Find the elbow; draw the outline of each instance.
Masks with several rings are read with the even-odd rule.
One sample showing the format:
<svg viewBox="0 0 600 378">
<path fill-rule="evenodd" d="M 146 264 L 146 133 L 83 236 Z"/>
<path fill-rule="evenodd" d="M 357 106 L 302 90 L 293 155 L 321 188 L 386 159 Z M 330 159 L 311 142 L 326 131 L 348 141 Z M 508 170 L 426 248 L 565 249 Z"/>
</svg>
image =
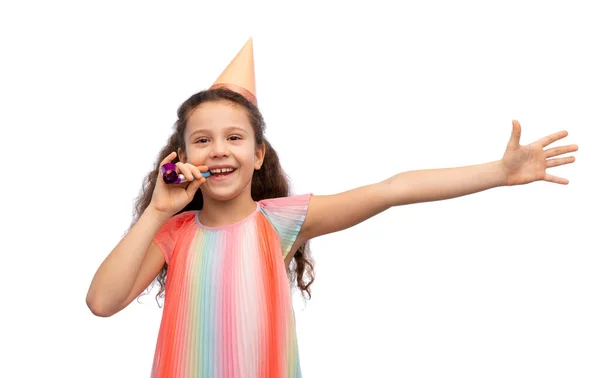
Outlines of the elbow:
<svg viewBox="0 0 600 378">
<path fill-rule="evenodd" d="M 86 304 L 89 309 L 95 316 L 102 317 L 107 318 L 105 317 L 110 317 L 116 313 L 113 309 L 108 306 L 104 304 L 99 300 L 88 295 L 86 299 Z"/>
<path fill-rule="evenodd" d="M 384 206 L 384 210 L 397 206 L 407 204 L 406 197 L 404 193 L 405 188 L 398 184 L 398 175 L 397 175 L 383 181 L 378 184 L 380 187 L 379 193 L 381 201 Z"/>
</svg>

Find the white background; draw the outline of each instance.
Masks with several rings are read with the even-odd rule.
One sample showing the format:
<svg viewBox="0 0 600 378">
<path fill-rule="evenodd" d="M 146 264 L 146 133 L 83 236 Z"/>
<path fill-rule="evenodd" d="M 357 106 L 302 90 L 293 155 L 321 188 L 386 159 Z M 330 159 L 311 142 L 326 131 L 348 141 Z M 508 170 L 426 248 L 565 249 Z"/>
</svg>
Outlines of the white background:
<svg viewBox="0 0 600 378">
<path fill-rule="evenodd" d="M 599 207 L 597 139 L 600 124 L 599 15 L 588 1 L 419 2 L 361 3 L 298 2 L 297 6 L 219 2 L 143 1 L 104 2 L 26 1 L 0 5 L 0 117 L 2 150 L 6 173 L 2 180 L 2 225 L 1 376 L 6 377 L 149 377 L 161 312 L 154 299 L 156 290 L 111 318 L 97 318 L 86 308 L 85 297 L 92 275 L 129 226 L 134 196 L 171 131 L 178 106 L 193 93 L 208 88 L 249 37 L 253 35 L 259 104 L 268 124 L 267 135 L 279 153 L 296 193 L 329 194 L 376 182 L 403 171 L 477 164 L 500 159 L 510 135 L 512 118 L 521 121 L 523 145 L 565 128 L 571 134 L 559 144 L 578 143 L 577 163 L 549 170 L 572 181 L 566 187 L 541 181 L 525 186 L 500 188 L 453 200 L 394 208 L 347 231 L 313 240 L 312 248 L 318 264 L 311 302 L 295 298 L 302 369 L 305 377 L 600 377 L 600 250 L 597 236 Z"/>
</svg>

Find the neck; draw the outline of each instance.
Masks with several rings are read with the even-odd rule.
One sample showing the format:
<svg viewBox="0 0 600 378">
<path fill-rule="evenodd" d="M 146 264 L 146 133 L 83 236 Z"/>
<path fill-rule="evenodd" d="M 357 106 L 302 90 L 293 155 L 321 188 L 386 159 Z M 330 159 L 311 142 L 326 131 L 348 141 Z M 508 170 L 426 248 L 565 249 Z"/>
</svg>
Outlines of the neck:
<svg viewBox="0 0 600 378">
<path fill-rule="evenodd" d="M 256 202 L 252 199 L 249 191 L 245 191 L 237 196 L 229 200 L 224 201 L 214 199 L 208 196 L 204 195 L 203 202 L 203 208 L 199 215 L 199 219 L 202 224 L 208 227 L 221 227 L 233 224 L 248 217 L 252 212 L 256 210 Z"/>
</svg>

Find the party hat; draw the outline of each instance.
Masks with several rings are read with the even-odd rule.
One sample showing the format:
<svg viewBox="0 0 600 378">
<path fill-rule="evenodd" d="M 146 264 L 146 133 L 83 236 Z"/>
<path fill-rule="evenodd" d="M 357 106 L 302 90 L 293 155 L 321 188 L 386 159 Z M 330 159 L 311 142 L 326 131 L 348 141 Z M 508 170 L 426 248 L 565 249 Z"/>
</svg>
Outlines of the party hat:
<svg viewBox="0 0 600 378">
<path fill-rule="evenodd" d="M 253 49 L 253 40 L 250 38 L 209 89 L 219 88 L 223 87 L 239 93 L 245 97 L 257 107 L 255 80 L 254 62 Z"/>
</svg>

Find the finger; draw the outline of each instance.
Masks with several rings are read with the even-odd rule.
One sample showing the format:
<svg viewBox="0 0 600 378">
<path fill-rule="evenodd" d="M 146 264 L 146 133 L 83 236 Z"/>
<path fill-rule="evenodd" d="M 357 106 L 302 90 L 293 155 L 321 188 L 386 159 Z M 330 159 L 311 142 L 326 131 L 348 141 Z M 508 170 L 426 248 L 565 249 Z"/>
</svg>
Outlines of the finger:
<svg viewBox="0 0 600 378">
<path fill-rule="evenodd" d="M 204 166 L 191 166 L 191 170 L 196 178 L 198 179 L 203 178 L 201 171 L 202 172 L 206 172 L 208 169 L 208 167 Z"/>
<path fill-rule="evenodd" d="M 203 176 L 200 179 L 192 181 L 187 187 L 186 190 L 187 195 L 190 200 L 194 197 L 198 189 L 206 180 Z"/>
<path fill-rule="evenodd" d="M 546 168 L 559 166 L 561 165 L 573 163 L 575 161 L 575 157 L 570 157 L 556 158 L 552 159 L 548 159 L 546 162 Z"/>
<path fill-rule="evenodd" d="M 172 152 L 168 155 L 161 161 L 160 166 L 165 165 L 163 164 L 170 163 L 176 156 L 176 152 Z"/>
<path fill-rule="evenodd" d="M 553 143 L 567 136 L 568 132 L 565 130 L 558 132 L 547 136 L 543 138 L 542 138 L 536 142 L 542 145 L 542 147 L 545 147 L 552 143 Z"/>
<path fill-rule="evenodd" d="M 578 146 L 576 145 L 570 145 L 568 146 L 564 146 L 552 148 L 544 151 L 545 153 L 546 158 L 552 157 L 560 155 L 567 153 L 574 152 L 578 150 Z"/>
<path fill-rule="evenodd" d="M 545 181 L 551 182 L 564 185 L 566 185 L 570 182 L 567 179 L 551 175 L 552 174 L 546 174 L 544 178 Z"/>
<path fill-rule="evenodd" d="M 517 120 L 513 120 L 512 123 L 513 127 L 512 129 L 512 133 L 509 142 L 509 147 L 514 148 L 520 147 L 521 128 L 520 124 Z"/>
<path fill-rule="evenodd" d="M 194 176 L 191 170 L 191 165 L 180 162 L 177 162 L 176 165 L 180 173 L 183 174 L 187 181 L 192 181 L 194 180 Z"/>
</svg>

